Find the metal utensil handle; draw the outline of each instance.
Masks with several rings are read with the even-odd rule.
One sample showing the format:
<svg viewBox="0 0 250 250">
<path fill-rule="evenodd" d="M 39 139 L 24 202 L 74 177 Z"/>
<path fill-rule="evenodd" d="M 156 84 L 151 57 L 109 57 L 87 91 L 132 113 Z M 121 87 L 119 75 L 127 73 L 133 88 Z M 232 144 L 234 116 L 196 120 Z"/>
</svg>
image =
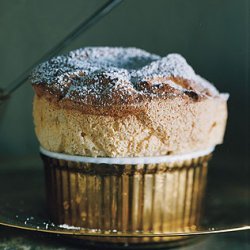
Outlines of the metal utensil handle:
<svg viewBox="0 0 250 250">
<path fill-rule="evenodd" d="M 12 82 L 4 89 L 2 94 L 0 93 L 1 96 L 8 96 L 12 93 L 24 83 L 28 78 L 31 71 L 34 67 L 35 66 L 43 61 L 47 60 L 56 54 L 63 49 L 83 32 L 100 20 L 100 19 L 106 15 L 115 7 L 120 3 L 123 1 L 121 0 L 110 0 L 102 6 L 96 11 L 86 20 L 84 21 L 79 25 L 62 40 L 52 48 L 46 53 L 38 60 L 24 72 Z"/>
</svg>

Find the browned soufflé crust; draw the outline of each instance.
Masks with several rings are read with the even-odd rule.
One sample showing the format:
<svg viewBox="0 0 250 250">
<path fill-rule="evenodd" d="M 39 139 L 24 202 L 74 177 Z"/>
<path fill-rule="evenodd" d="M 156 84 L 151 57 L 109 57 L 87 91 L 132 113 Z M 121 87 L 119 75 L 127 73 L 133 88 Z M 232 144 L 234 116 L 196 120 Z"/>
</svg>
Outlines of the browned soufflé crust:
<svg viewBox="0 0 250 250">
<path fill-rule="evenodd" d="M 75 155 L 117 157 L 154 156 L 187 153 L 209 148 L 222 143 L 227 119 L 227 94 L 220 94 L 212 84 L 196 74 L 183 57 L 177 54 L 170 54 L 164 58 L 135 48 L 88 47 L 71 52 L 66 55 L 57 57 L 39 65 L 32 73 L 31 80 L 35 93 L 33 113 L 36 133 L 40 143 L 47 150 Z"/>
</svg>

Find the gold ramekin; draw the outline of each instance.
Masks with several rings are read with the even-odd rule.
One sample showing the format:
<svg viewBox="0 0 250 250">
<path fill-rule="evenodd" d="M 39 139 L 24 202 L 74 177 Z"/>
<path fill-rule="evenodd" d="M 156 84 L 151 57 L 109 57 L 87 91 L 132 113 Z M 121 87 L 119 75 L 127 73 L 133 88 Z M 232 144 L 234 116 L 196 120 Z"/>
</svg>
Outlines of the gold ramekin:
<svg viewBox="0 0 250 250">
<path fill-rule="evenodd" d="M 48 154 L 46 150 L 41 150 L 41 156 L 44 162 L 48 205 L 50 215 L 53 222 L 82 228 L 93 231 L 116 232 L 120 235 L 127 232 L 132 233 L 144 232 L 149 233 L 188 232 L 195 231 L 198 226 L 202 210 L 202 203 L 206 182 L 207 164 L 212 152 L 194 157 L 182 157 L 169 160 L 160 163 L 118 164 L 97 163 L 72 160 L 73 155 L 67 159 Z M 184 237 L 145 237 L 141 238 L 105 237 L 88 237 L 88 239 L 95 241 L 122 242 L 130 243 L 159 242 L 179 239 Z"/>
</svg>

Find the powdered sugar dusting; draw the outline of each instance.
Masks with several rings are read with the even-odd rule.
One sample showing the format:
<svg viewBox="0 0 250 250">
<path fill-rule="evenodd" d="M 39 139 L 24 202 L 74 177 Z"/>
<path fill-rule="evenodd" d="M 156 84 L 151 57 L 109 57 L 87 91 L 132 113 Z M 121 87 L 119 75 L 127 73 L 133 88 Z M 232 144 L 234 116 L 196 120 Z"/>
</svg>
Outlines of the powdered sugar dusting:
<svg viewBox="0 0 250 250">
<path fill-rule="evenodd" d="M 59 227 L 64 229 L 73 230 L 79 230 L 82 228 L 80 227 L 71 226 L 66 224 L 62 224 L 57 227 Z"/>
<path fill-rule="evenodd" d="M 188 65 L 186 61 L 181 55 L 177 54 L 169 54 L 169 55 L 151 63 L 147 65 L 138 71 L 137 74 L 141 76 L 143 78 L 150 78 L 155 75 L 157 76 L 170 77 L 179 77 L 185 79 L 191 80 L 195 80 L 196 76 L 195 72 L 194 71 L 191 66 Z"/>
<path fill-rule="evenodd" d="M 161 57 L 136 48 L 102 47 L 86 47 L 71 52 L 66 55 L 56 57 L 37 66 L 33 71 L 31 75 L 31 80 L 32 84 L 46 84 L 47 88 L 54 93 L 55 91 L 60 94 L 61 99 L 69 99 L 91 104 L 97 101 L 102 105 L 115 102 L 124 103 L 132 102 L 146 96 L 151 98 L 156 96 L 164 97 L 173 96 L 179 94 L 185 94 L 191 91 L 195 92 L 199 95 L 210 96 L 219 94 L 215 87 L 204 79 L 197 75 L 192 68 L 180 54 L 170 54 L 165 57 Z M 174 79 L 177 78 L 188 82 L 183 83 Z"/>
</svg>

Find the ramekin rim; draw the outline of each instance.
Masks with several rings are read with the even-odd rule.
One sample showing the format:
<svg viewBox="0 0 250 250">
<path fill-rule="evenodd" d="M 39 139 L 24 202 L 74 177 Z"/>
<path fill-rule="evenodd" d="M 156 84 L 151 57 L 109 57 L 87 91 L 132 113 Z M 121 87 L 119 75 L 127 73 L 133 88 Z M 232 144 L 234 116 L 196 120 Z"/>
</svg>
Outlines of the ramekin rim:
<svg viewBox="0 0 250 250">
<path fill-rule="evenodd" d="M 132 165 L 137 164 L 148 164 L 169 163 L 173 163 L 178 161 L 182 161 L 189 160 L 197 158 L 208 155 L 213 152 L 215 147 L 211 147 L 206 149 L 197 151 L 190 153 L 175 155 L 156 156 L 146 157 L 93 157 L 85 156 L 71 155 L 63 153 L 54 152 L 44 149 L 41 145 L 40 148 L 40 153 L 46 156 L 60 160 L 64 160 L 69 161 L 85 163 L 106 164 L 115 164 L 119 165 L 130 164 Z"/>
</svg>

